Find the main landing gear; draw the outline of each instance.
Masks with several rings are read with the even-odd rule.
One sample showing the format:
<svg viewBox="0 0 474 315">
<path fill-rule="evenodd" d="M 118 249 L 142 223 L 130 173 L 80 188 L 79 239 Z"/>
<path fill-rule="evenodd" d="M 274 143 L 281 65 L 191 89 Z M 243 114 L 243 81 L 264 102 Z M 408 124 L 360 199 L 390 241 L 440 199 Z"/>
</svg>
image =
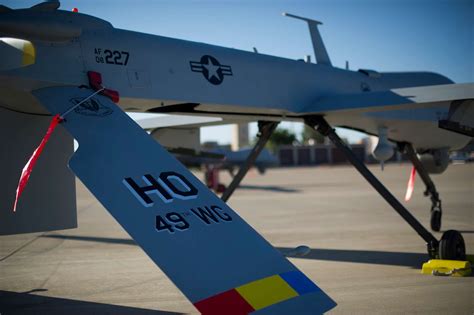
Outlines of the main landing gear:
<svg viewBox="0 0 474 315">
<path fill-rule="evenodd" d="M 433 231 L 439 232 L 441 228 L 442 209 L 441 205 L 441 201 L 438 193 L 435 186 L 428 173 L 419 159 L 412 145 L 408 143 L 400 143 L 398 145 L 400 152 L 404 152 L 410 160 L 415 168 L 417 172 L 420 176 L 426 187 L 424 194 L 426 196 L 430 196 L 432 204 L 430 214 L 430 224 Z"/>
<path fill-rule="evenodd" d="M 359 172 L 373 187 L 392 207 L 427 243 L 428 256 L 433 259 L 438 258 L 442 259 L 461 260 L 465 260 L 465 248 L 464 241 L 461 234 L 457 231 L 451 230 L 444 233 L 440 241 L 435 238 L 388 190 L 369 170 L 362 161 L 359 160 L 356 155 L 352 152 L 351 148 L 342 141 L 335 131 L 322 116 L 310 116 L 305 119 L 305 123 L 330 139 L 336 147 L 342 151 L 345 156 L 350 162 Z M 441 210 L 441 204 L 437 195 L 432 194 L 439 203 L 439 210 Z M 430 193 L 437 191 L 432 184 L 432 190 L 429 190 Z"/>
<path fill-rule="evenodd" d="M 444 232 L 440 241 L 439 246 L 439 258 L 441 259 L 462 260 L 466 260 L 466 253 L 464 240 L 460 232 L 453 230 L 449 230 Z"/>
</svg>

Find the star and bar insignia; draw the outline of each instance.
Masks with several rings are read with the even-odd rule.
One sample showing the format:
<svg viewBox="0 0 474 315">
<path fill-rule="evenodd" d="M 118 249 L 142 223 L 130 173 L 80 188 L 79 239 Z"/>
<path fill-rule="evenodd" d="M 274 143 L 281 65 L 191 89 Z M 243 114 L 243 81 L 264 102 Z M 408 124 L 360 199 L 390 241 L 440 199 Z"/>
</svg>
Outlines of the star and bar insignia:
<svg viewBox="0 0 474 315">
<path fill-rule="evenodd" d="M 214 57 L 209 55 L 205 55 L 201 57 L 200 61 L 190 61 L 191 71 L 195 72 L 199 72 L 203 74 L 204 78 L 209 82 L 214 85 L 220 85 L 223 81 L 225 76 L 233 76 L 231 65 L 223 65 Z"/>
</svg>

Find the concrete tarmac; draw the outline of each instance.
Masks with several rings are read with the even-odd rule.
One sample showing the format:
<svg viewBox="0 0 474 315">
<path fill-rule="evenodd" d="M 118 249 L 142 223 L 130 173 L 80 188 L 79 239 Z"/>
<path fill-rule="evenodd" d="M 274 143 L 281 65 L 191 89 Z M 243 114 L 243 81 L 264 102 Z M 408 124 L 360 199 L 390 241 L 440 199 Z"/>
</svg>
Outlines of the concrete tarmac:
<svg viewBox="0 0 474 315">
<path fill-rule="evenodd" d="M 339 304 L 330 314 L 376 314 L 385 313 L 474 314 L 474 278 L 435 277 L 419 273 L 422 263 L 428 260 L 425 243 L 387 204 L 351 166 L 333 167 L 285 168 L 269 170 L 263 177 L 252 170 L 230 200 L 230 206 L 278 249 L 286 251 L 302 244 L 309 246 L 312 252 L 302 258 L 289 258 L 292 262 L 332 297 Z M 194 307 L 153 263 L 78 180 L 78 229 L 0 237 L 0 314 L 168 314 L 197 313 Z M 455 229 L 463 233 L 469 255 L 474 253 L 474 163 L 461 165 L 451 165 L 444 174 L 432 176 L 442 197 L 444 212 L 442 230 Z M 396 197 L 403 200 L 410 169 L 410 164 L 391 164 L 382 173 L 377 166 L 370 167 Z M 404 203 L 425 226 L 429 226 L 430 201 L 422 193 L 425 188 L 418 177 L 414 195 L 410 203 Z M 222 181 L 229 182 L 229 177 L 222 173 Z M 434 233 L 439 240 L 442 233 Z"/>
</svg>

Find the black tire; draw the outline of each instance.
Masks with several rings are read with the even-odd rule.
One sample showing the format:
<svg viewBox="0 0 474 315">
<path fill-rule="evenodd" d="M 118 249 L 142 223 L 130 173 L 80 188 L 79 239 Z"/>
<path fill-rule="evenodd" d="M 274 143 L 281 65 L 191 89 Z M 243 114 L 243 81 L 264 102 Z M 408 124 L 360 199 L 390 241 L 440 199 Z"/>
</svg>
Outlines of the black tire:
<svg viewBox="0 0 474 315">
<path fill-rule="evenodd" d="M 465 260 L 466 258 L 465 244 L 462 235 L 458 231 L 454 230 L 447 230 L 443 235 L 440 241 L 439 246 L 439 253 L 440 259 L 451 260 Z"/>
<path fill-rule="evenodd" d="M 441 228 L 441 224 L 442 212 L 438 210 L 433 210 L 435 211 L 431 211 L 430 224 L 432 230 L 438 232 L 439 232 Z"/>
</svg>

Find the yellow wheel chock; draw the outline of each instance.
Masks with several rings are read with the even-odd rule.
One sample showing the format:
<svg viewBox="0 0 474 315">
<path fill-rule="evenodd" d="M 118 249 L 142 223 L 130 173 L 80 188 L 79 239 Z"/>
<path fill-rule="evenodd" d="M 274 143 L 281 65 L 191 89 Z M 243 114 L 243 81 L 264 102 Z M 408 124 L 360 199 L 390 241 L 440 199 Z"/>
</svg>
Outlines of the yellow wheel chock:
<svg viewBox="0 0 474 315">
<path fill-rule="evenodd" d="M 449 276 L 462 277 L 471 275 L 471 265 L 469 261 L 447 260 L 433 259 L 423 264 L 422 269 L 422 274 L 428 274 L 438 276 Z"/>
</svg>

